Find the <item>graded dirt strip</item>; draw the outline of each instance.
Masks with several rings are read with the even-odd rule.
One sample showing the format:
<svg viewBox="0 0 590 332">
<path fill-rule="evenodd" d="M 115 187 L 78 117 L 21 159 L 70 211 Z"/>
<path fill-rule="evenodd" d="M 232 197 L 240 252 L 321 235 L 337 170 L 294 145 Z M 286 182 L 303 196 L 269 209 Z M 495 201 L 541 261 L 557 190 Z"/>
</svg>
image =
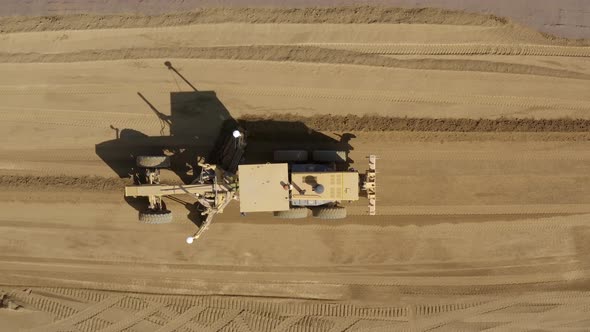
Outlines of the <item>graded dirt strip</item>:
<svg viewBox="0 0 590 332">
<path fill-rule="evenodd" d="M 386 103 L 393 108 L 397 104 L 403 107 L 408 104 L 426 105 L 478 107 L 487 106 L 497 109 L 503 108 L 549 110 L 560 111 L 564 114 L 587 114 L 590 110 L 590 105 L 587 101 L 545 97 L 536 97 L 465 94 L 446 95 L 437 93 L 405 92 L 405 93 L 374 90 L 349 91 L 342 89 L 324 89 L 261 87 L 240 88 L 242 87 L 215 86 L 224 95 L 249 99 L 261 97 L 271 99 L 279 98 L 316 100 L 320 101 L 366 103 Z M 558 132 L 567 131 L 587 131 L 587 125 L 584 120 L 568 118 L 530 120 L 526 118 L 503 117 L 499 119 L 447 118 L 434 114 L 430 117 L 420 118 L 409 116 L 403 118 L 392 116 L 372 115 L 376 112 L 355 110 L 357 114 L 327 114 L 306 116 L 278 113 L 263 116 L 245 113 L 239 117 L 245 120 L 269 121 L 268 126 L 274 121 L 302 121 L 318 130 L 344 130 L 383 131 L 404 130 L 437 131 L 548 131 Z M 161 121 L 150 114 L 102 111 L 98 112 L 79 110 L 32 107 L 17 107 L 0 106 L 0 118 L 5 121 L 82 127 L 105 126 L 111 125 L 140 129 L 161 127 Z M 63 97 L 102 98 L 106 95 L 120 96 L 127 93 L 132 96 L 134 92 L 128 87 L 104 87 L 100 86 L 82 87 L 0 87 L 0 95 L 21 99 L 27 97 L 36 98 L 46 95 L 53 95 Z M 147 89 L 142 90 L 155 94 L 167 94 L 166 89 Z M 378 126 L 374 122 L 386 122 L 388 126 Z M 335 123 L 340 120 L 339 127 Z"/>
<path fill-rule="evenodd" d="M 360 52 L 345 50 L 334 50 L 308 46 L 274 46 L 248 46 L 193 48 L 184 47 L 164 48 L 140 48 L 96 51 L 92 50 L 69 53 L 48 54 L 36 53 L 0 53 L 0 62 L 7 63 L 59 63 L 116 60 L 176 58 L 174 59 L 220 59 L 243 60 L 284 61 L 318 63 L 362 65 L 393 68 L 468 71 L 490 72 L 534 75 L 589 80 L 590 75 L 563 70 L 527 65 L 471 60 L 404 59 L 398 59 Z M 580 49 L 580 54 L 586 56 L 590 53 L 589 48 Z M 537 51 L 530 55 L 541 55 Z"/>
<path fill-rule="evenodd" d="M 200 91 L 214 90 L 220 102 L 237 118 L 245 114 L 294 113 L 304 116 L 322 114 L 344 115 L 351 114 L 360 116 L 370 114 L 393 117 L 426 118 L 488 118 L 511 117 L 545 119 L 564 118 L 588 118 L 590 97 L 580 80 L 545 76 L 456 71 L 426 70 L 290 62 L 211 60 L 173 60 L 180 72 Z M 161 131 L 160 121 L 136 92 L 142 93 L 161 113 L 169 115 L 174 106 L 170 100 L 177 95 L 199 95 L 163 65 L 166 59 L 150 60 L 74 63 L 28 64 L 0 64 L 6 75 L 0 78 L 3 101 L 1 112 L 3 132 L 9 132 L 18 122 L 43 124 L 63 149 L 67 137 L 77 132 L 67 128 L 68 136 L 58 126 L 81 126 L 86 134 L 102 134 L 89 144 L 93 145 L 114 137 L 115 132 L 110 126 L 133 129 L 155 136 Z M 30 125 L 13 134 L 26 136 L 27 142 L 40 140 L 39 134 L 31 133 Z M 6 142 L 12 140 L 16 143 L 16 137 L 6 137 Z"/>
</svg>

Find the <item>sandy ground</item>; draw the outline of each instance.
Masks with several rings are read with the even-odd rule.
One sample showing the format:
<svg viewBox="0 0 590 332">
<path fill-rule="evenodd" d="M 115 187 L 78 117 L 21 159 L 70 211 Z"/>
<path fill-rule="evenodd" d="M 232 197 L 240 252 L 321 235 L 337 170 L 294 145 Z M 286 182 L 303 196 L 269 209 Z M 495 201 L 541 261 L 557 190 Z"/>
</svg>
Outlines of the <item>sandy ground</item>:
<svg viewBox="0 0 590 332">
<path fill-rule="evenodd" d="M 493 24 L 464 25 L 452 24 L 226 23 L 74 30 L 44 26 L 40 31 L 0 33 L 0 140 L 0 286 L 21 309 L 0 309 L 1 330 L 64 331 L 377 331 L 584 330 L 590 326 L 589 315 L 590 215 L 589 48 L 550 39 L 517 25 Z M 179 158 L 207 152 L 216 136 L 219 123 L 228 116 L 239 119 L 253 135 L 246 160 L 264 160 L 275 147 L 345 147 L 356 169 L 365 169 L 367 154 L 378 154 L 378 216 L 368 217 L 364 200 L 348 205 L 350 218 L 338 223 L 310 219 L 279 222 L 266 213 L 239 216 L 236 204 L 229 207 L 194 246 L 186 246 L 184 238 L 195 231 L 189 197 L 167 200 L 176 218 L 168 225 L 139 225 L 134 203 L 125 201 L 122 194 L 134 155 L 169 147 L 181 152 Z M 176 183 L 191 177 L 179 164 L 163 178 Z M 170 60 L 174 71 L 163 65 Z"/>
</svg>

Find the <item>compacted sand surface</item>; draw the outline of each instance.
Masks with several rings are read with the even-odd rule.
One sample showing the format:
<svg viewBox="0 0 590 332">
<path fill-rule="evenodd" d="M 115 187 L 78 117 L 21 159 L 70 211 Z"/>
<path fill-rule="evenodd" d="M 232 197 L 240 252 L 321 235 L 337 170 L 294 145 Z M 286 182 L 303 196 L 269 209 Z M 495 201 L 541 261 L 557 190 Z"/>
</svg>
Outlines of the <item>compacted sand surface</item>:
<svg viewBox="0 0 590 332">
<path fill-rule="evenodd" d="M 0 18 L 0 212 L 0 288 L 19 309 L 0 308 L 0 331 L 66 331 L 437 331 L 586 330 L 590 324 L 589 301 L 590 255 L 590 48 L 587 41 L 550 37 L 496 16 L 444 11 L 355 7 L 326 9 L 209 9 L 194 13 L 166 14 L 148 17 L 119 14 Z M 191 197 L 166 199 L 175 219 L 168 225 L 139 225 L 135 202 L 122 198 L 135 155 L 168 149 L 180 152 L 179 162 L 162 176 L 169 183 L 187 182 L 192 174 L 186 170 L 184 157 L 208 152 L 219 133 L 219 124 L 230 117 L 236 118 L 251 135 L 246 160 L 263 160 L 273 149 L 289 146 L 346 148 L 355 169 L 365 170 L 369 153 L 378 155 L 378 216 L 369 217 L 365 199 L 348 205 L 349 218 L 338 223 L 311 219 L 278 222 L 269 212 L 240 217 L 236 203 L 230 206 L 191 247 L 183 239 L 196 230 Z"/>
</svg>

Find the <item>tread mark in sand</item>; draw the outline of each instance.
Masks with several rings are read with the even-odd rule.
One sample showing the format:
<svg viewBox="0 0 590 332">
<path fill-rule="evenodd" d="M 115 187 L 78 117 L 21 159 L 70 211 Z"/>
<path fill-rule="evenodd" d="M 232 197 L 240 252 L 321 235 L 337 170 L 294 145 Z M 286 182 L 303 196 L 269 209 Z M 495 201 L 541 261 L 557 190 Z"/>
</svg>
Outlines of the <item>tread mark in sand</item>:
<svg viewBox="0 0 590 332">
<path fill-rule="evenodd" d="M 274 313 L 258 310 L 254 312 L 247 311 L 238 317 L 240 320 L 244 321 L 247 326 L 253 331 L 270 331 L 280 324 L 280 320 L 276 318 Z"/>
<path fill-rule="evenodd" d="M 163 307 L 163 305 L 153 305 L 146 308 L 130 316 L 123 320 L 117 322 L 99 331 L 100 332 L 119 332 L 124 330 L 136 324 L 155 313 Z"/>
<path fill-rule="evenodd" d="M 252 331 L 248 325 L 244 320 L 241 315 L 234 318 L 233 322 L 236 326 L 238 330 L 238 331 L 243 332 L 252 332 Z"/>
<path fill-rule="evenodd" d="M 216 332 L 220 330 L 227 325 L 234 319 L 240 315 L 244 310 L 239 309 L 233 310 L 231 310 L 231 309 L 227 312 L 220 318 L 208 326 L 202 331 L 207 332 Z"/>
<path fill-rule="evenodd" d="M 336 320 L 334 326 L 328 331 L 331 332 L 343 332 L 349 329 L 359 321 L 361 319 L 354 317 L 347 317 L 349 318 L 339 319 L 341 320 Z"/>
<path fill-rule="evenodd" d="M 285 332 L 291 327 L 298 322 L 302 320 L 306 316 L 300 315 L 296 316 L 292 316 L 285 319 L 272 330 L 272 332 Z"/>
<path fill-rule="evenodd" d="M 245 300 L 232 298 L 228 299 L 212 299 L 208 297 L 203 298 L 201 296 L 196 304 L 200 306 L 220 308 L 243 309 L 254 311 L 258 311 L 271 312 L 275 314 L 290 316 L 299 315 L 303 316 L 310 315 L 345 317 L 353 316 L 358 317 L 373 317 L 375 314 L 384 319 L 402 317 L 406 315 L 404 307 L 389 307 L 384 310 L 369 308 L 357 307 L 352 305 L 342 304 L 338 305 L 330 304 L 310 304 L 302 303 L 286 306 L 272 302 L 271 303 Z"/>
<path fill-rule="evenodd" d="M 72 288 L 60 288 L 57 287 L 53 288 L 46 288 L 40 289 L 36 292 L 42 295 L 46 295 L 43 293 L 48 293 L 48 298 L 52 295 L 64 297 L 71 299 L 78 302 L 92 302 L 94 303 L 99 302 L 109 297 L 108 293 L 104 292 Z"/>
<path fill-rule="evenodd" d="M 510 307 L 516 304 L 531 301 L 542 300 L 545 298 L 553 296 L 548 293 L 541 293 L 539 294 L 526 295 L 513 298 L 500 298 L 483 303 L 479 305 L 460 310 L 422 318 L 413 322 L 413 325 L 410 322 L 402 324 L 390 330 L 391 331 L 406 331 L 410 326 L 417 330 L 422 331 L 433 329 L 444 325 L 454 321 L 458 321 L 476 316 Z"/>
<path fill-rule="evenodd" d="M 31 332 L 41 332 L 58 331 L 64 327 L 73 326 L 94 317 L 100 313 L 110 308 L 116 304 L 124 298 L 124 296 L 114 296 L 95 304 L 66 318 L 38 328 L 34 328 L 28 331 Z"/>
<path fill-rule="evenodd" d="M 10 292 L 12 297 L 19 301 L 30 304 L 30 305 L 39 310 L 49 313 L 58 319 L 64 319 L 69 316 L 79 312 L 79 310 L 75 308 L 69 306 L 57 300 L 45 296 L 33 294 L 29 294 L 19 291 Z"/>
<path fill-rule="evenodd" d="M 205 310 L 207 308 L 205 307 L 196 306 L 189 309 L 176 318 L 171 320 L 167 322 L 167 324 L 155 331 L 157 332 L 172 332 L 176 330 L 188 322 L 192 319 L 198 314 Z"/>
</svg>

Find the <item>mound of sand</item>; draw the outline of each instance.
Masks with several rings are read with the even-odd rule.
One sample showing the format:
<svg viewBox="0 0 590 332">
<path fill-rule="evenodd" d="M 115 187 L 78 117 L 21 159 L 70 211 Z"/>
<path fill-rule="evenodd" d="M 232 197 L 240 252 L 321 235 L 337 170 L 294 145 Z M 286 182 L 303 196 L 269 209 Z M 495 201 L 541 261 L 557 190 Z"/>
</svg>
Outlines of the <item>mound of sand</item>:
<svg viewBox="0 0 590 332">
<path fill-rule="evenodd" d="M 506 24 L 508 20 L 492 15 L 485 15 L 431 8 L 406 9 L 362 6 L 364 7 L 301 8 L 209 8 L 187 13 L 166 14 L 149 16 L 145 15 L 96 15 L 84 14 L 60 16 L 25 17 L 6 17 L 0 18 L 0 32 L 9 32 L 94 29 L 152 27 L 174 26 L 207 23 L 241 22 L 246 23 L 344 23 L 348 24 L 371 23 L 417 23 L 463 25 L 494 26 Z"/>
<path fill-rule="evenodd" d="M 428 118 L 405 118 L 370 115 L 359 116 L 350 114 L 346 115 L 320 115 L 309 117 L 304 117 L 292 114 L 274 114 L 267 117 L 249 116 L 240 117 L 241 122 L 246 129 L 254 132 L 271 134 L 273 130 L 273 121 L 301 122 L 313 129 L 327 131 L 419 131 L 442 132 L 586 132 L 590 131 L 590 120 L 578 119 L 523 119 L 511 118 L 489 119 L 441 118 L 436 119 Z"/>
</svg>

